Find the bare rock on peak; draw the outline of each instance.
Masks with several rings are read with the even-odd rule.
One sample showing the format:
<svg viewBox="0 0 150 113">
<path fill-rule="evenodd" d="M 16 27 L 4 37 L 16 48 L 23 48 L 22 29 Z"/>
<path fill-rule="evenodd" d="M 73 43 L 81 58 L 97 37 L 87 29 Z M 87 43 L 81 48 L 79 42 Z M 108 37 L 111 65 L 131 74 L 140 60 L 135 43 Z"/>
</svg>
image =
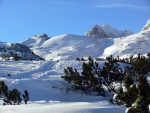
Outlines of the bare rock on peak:
<svg viewBox="0 0 150 113">
<path fill-rule="evenodd" d="M 96 25 L 91 29 L 91 30 L 86 33 L 85 32 L 85 36 L 88 36 L 98 38 L 107 38 L 108 36 L 107 35 L 100 26 Z"/>
<path fill-rule="evenodd" d="M 150 19 L 149 19 L 146 24 L 142 30 L 143 31 L 150 30 Z"/>
<path fill-rule="evenodd" d="M 134 34 L 132 31 L 128 30 L 122 30 L 124 31 L 116 29 L 107 24 L 102 26 L 95 25 L 91 30 L 86 33 L 85 32 L 85 36 L 87 36 L 99 38 L 114 38 L 128 36 Z"/>
</svg>

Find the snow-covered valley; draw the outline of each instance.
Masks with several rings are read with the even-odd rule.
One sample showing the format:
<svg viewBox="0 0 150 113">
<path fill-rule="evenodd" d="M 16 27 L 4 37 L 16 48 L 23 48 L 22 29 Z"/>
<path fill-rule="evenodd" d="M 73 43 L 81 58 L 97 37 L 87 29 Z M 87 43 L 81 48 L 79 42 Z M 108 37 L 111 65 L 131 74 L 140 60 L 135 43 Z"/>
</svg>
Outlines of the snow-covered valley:
<svg viewBox="0 0 150 113">
<path fill-rule="evenodd" d="M 132 54 L 136 54 L 140 53 L 145 56 L 150 50 L 150 19 L 140 33 L 133 34 L 129 31 L 119 31 L 108 26 L 103 28 L 93 29 L 94 31 L 88 32 L 89 34 L 84 35 L 80 36 L 78 35 L 66 34 L 53 37 L 49 37 L 45 34 L 37 35 L 27 39 L 23 41 L 16 45 L 22 46 L 22 44 L 31 49 L 26 49 L 31 53 L 27 55 L 38 55 L 46 60 L 37 60 L 33 59 L 25 60 L 21 60 L 15 61 L 11 59 L 8 60 L 3 57 L 4 56 L 0 57 L 0 81 L 4 81 L 10 89 L 17 88 L 22 94 L 24 90 L 28 90 L 29 94 L 29 101 L 26 106 L 22 100 L 22 105 L 9 105 L 3 106 L 3 101 L 0 97 L 0 113 L 63 113 L 124 113 L 127 107 L 118 106 L 110 103 L 108 100 L 109 97 L 103 97 L 99 96 L 82 94 L 83 93 L 79 91 L 67 90 L 71 86 L 67 83 L 60 77 L 64 75 L 63 69 L 69 66 L 75 68 L 80 71 L 82 69 L 82 65 L 83 61 L 76 61 L 77 58 L 79 58 L 91 56 L 95 58 L 100 58 L 104 59 L 108 56 L 112 55 L 115 57 L 119 56 L 122 58 L 130 56 Z M 10 55 L 9 48 L 11 44 L 0 42 L 0 51 L 1 55 L 5 54 Z M 105 61 L 98 61 L 101 68 Z M 98 33 L 95 35 L 91 36 L 90 37 L 91 33 Z M 113 37 L 98 37 L 101 36 L 107 36 L 105 35 Z M 15 50 L 11 50 L 14 52 L 18 53 L 19 52 Z M 108 33 L 107 30 L 111 30 Z M 114 37 L 118 35 L 120 37 Z M 23 50 L 20 47 L 19 50 Z M 20 54 L 23 51 L 19 51 Z"/>
<path fill-rule="evenodd" d="M 81 69 L 81 66 L 82 62 L 78 62 L 73 60 L 73 61 L 64 62 L 64 61 L 59 62 L 51 61 L 0 61 L 0 69 L 1 67 L 0 74 L 0 80 L 4 80 L 10 89 L 16 88 L 20 91 L 23 92 L 25 89 L 29 91 L 30 99 L 27 106 L 22 101 L 22 105 L 11 105 L 3 106 L 2 103 L 3 103 L 1 99 L 0 104 L 1 102 L 0 109 L 0 113 L 21 113 L 19 112 L 26 113 L 44 113 L 42 112 L 49 113 L 82 113 L 97 113 L 101 112 L 114 113 L 124 113 L 125 109 L 124 107 L 119 107 L 115 105 L 109 103 L 107 96 L 106 98 L 99 96 L 82 94 L 81 92 L 77 92 L 73 91 L 66 92 L 66 90 L 69 86 L 68 85 L 65 81 L 60 78 L 64 74 L 62 69 L 68 67 L 66 66 L 78 67 L 78 69 Z M 8 72 L 11 76 L 7 76 Z"/>
</svg>

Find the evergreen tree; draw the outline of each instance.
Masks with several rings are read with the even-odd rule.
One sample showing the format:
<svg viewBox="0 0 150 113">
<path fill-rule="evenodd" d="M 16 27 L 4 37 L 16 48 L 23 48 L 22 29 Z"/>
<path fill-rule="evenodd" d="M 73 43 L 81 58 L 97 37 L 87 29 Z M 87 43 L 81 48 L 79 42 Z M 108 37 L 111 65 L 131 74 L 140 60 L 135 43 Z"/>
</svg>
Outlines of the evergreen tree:
<svg viewBox="0 0 150 113">
<path fill-rule="evenodd" d="M 17 61 L 21 58 L 16 54 L 12 54 L 14 55 L 12 56 L 15 61 Z"/>
<path fill-rule="evenodd" d="M 29 99 L 29 94 L 27 90 L 25 90 L 23 95 L 22 95 L 24 99 L 25 104 L 27 104 L 27 103 Z"/>
<path fill-rule="evenodd" d="M 126 88 L 128 90 L 130 86 L 134 83 L 134 80 L 130 77 L 132 76 L 126 75 L 124 78 L 124 85 Z"/>
<path fill-rule="evenodd" d="M 16 89 L 13 89 L 12 93 L 13 91 L 13 99 L 14 105 L 17 104 L 19 105 L 21 102 L 21 96 L 20 98 L 21 93 L 17 90 L 19 89 L 14 88 Z"/>
<path fill-rule="evenodd" d="M 4 105 L 8 104 L 13 105 L 17 105 L 21 104 L 21 100 L 22 101 L 20 96 L 21 94 L 18 90 L 17 88 L 16 90 L 16 88 L 12 90 L 8 90 L 8 86 L 6 85 L 4 81 L 0 81 L 0 97 L 2 97 L 4 102 Z M 24 91 L 25 94 L 23 95 L 25 103 L 27 104 L 27 102 L 29 99 L 29 95 L 27 90 Z"/>
<path fill-rule="evenodd" d="M 142 75 L 139 75 L 137 81 L 138 79 L 138 82 L 137 87 L 134 83 L 133 79 L 128 75 L 129 76 L 125 76 L 124 80 L 124 84 L 126 88 L 126 91 L 123 91 L 123 89 L 121 86 L 118 90 L 118 98 L 119 98 L 116 102 L 116 104 L 121 105 L 125 105 L 123 106 L 129 107 L 128 112 L 131 111 L 133 112 L 131 113 L 148 113 L 149 109 L 150 99 L 150 86 L 147 80 L 146 76 Z"/>
<path fill-rule="evenodd" d="M 81 90 L 87 94 L 89 94 L 92 92 L 90 91 L 97 92 L 98 97 L 99 96 L 106 96 L 106 88 L 105 90 L 104 86 L 110 91 L 115 91 L 115 86 L 114 88 L 113 82 L 111 78 L 110 74 L 108 74 L 109 70 L 105 68 L 107 68 L 106 66 L 102 71 L 99 67 L 99 64 L 96 62 L 90 57 L 89 58 L 88 57 L 89 61 L 88 63 L 83 62 L 82 67 L 82 72 L 80 73 L 78 73 L 76 69 L 72 69 L 72 67 L 67 67 L 67 69 L 64 69 L 64 71 L 65 75 L 61 77 L 69 83 L 71 83 L 72 87 L 77 90 L 77 89 Z"/>
<path fill-rule="evenodd" d="M 150 99 L 150 86 L 148 82 L 146 77 L 141 75 L 139 75 L 138 78 L 138 97 L 136 101 L 137 105 L 136 108 L 138 109 L 136 110 L 143 111 L 143 113 L 148 113 L 149 109 Z"/>
</svg>

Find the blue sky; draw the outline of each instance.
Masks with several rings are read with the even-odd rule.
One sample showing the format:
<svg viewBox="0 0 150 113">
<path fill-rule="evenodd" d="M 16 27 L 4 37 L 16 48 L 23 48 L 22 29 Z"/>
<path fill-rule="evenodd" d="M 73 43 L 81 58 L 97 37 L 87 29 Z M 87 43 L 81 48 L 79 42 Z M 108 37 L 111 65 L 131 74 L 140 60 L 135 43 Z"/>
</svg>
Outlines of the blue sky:
<svg viewBox="0 0 150 113">
<path fill-rule="evenodd" d="M 89 30 L 96 24 L 101 25 L 108 24 L 115 28 L 123 30 L 128 28 L 134 32 L 139 32 L 145 24 L 150 17 L 150 0 L 0 0 L 0 41 L 7 42 L 19 42 L 38 34 L 46 33 L 49 36 L 55 36 L 63 34 L 73 34 L 82 35 Z"/>
</svg>

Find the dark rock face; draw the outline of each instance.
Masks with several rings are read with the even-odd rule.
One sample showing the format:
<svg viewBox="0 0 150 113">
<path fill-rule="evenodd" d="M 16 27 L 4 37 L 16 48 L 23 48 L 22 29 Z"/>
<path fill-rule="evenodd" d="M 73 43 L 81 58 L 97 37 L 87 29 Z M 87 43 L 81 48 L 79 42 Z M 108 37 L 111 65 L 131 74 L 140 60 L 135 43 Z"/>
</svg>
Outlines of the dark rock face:
<svg viewBox="0 0 150 113">
<path fill-rule="evenodd" d="M 31 49 L 27 46 L 17 43 L 13 43 L 9 46 L 0 46 L 0 57 L 12 57 L 16 56 L 21 60 L 42 60 L 44 59 L 38 56 L 39 55 L 34 54 L 32 50 L 29 50 Z"/>
<path fill-rule="evenodd" d="M 7 48 L 9 51 L 13 50 L 11 51 L 15 50 L 16 52 L 25 53 L 32 53 L 32 51 L 26 46 L 18 43 L 15 43 L 11 44 L 11 46 Z"/>
<path fill-rule="evenodd" d="M 106 34 L 100 26 L 96 25 L 91 29 L 93 30 L 91 30 L 84 35 L 89 36 L 97 38 L 108 38 L 107 34 Z"/>
</svg>

